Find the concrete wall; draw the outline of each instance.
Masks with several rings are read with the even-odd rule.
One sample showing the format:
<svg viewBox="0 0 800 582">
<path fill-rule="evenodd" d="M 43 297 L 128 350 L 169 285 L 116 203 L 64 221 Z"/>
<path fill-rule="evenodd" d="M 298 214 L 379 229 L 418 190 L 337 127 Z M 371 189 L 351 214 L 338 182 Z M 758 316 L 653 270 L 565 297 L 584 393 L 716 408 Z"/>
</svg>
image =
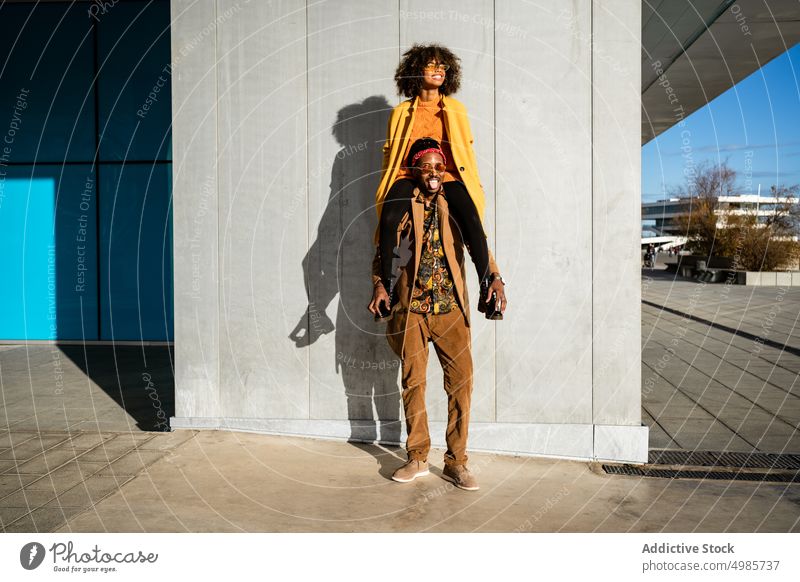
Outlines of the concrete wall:
<svg viewBox="0 0 800 582">
<path fill-rule="evenodd" d="M 476 372 L 469 448 L 568 457 L 645 461 L 648 429 L 640 424 L 640 164 L 639 160 L 640 6 L 639 0 L 586 0 L 543 7 L 526 2 L 475 0 L 431 4 L 420 1 L 330 2 L 217 0 L 216 4 L 172 0 L 174 129 L 176 415 L 171 426 L 221 428 L 399 443 L 405 439 L 398 374 L 400 364 L 366 309 L 371 293 L 369 274 L 376 217 L 373 205 L 388 114 L 399 101 L 392 78 L 401 53 L 414 42 L 438 41 L 462 57 L 464 83 L 457 96 L 470 112 L 481 181 L 487 194 L 486 227 L 500 268 L 508 281 L 509 308 L 504 322 L 487 322 L 474 311 L 473 352 Z M 428 400 L 434 445 L 443 445 L 446 407 L 441 370 L 431 349 Z M 471 275 L 469 294 L 477 298 L 477 278 Z"/>
<path fill-rule="evenodd" d="M 800 286 L 800 271 L 781 271 L 763 272 L 737 271 L 737 284 L 756 286 L 776 286 L 781 287 L 796 286 Z"/>
</svg>

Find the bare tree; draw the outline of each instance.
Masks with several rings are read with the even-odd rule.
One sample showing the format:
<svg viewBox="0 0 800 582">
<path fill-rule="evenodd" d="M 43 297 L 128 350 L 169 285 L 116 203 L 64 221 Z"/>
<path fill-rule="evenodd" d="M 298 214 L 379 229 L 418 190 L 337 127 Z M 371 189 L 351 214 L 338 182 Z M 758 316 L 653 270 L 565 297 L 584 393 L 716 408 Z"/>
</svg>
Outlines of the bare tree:
<svg viewBox="0 0 800 582">
<path fill-rule="evenodd" d="M 773 271 L 787 268 L 796 270 L 800 252 L 800 244 L 797 240 L 800 223 L 800 207 L 797 202 L 800 185 L 792 186 L 771 186 L 771 194 L 778 202 L 760 206 L 761 214 L 754 209 L 740 213 L 728 215 L 725 222 L 725 238 L 726 255 L 734 259 L 734 268 L 749 271 Z M 768 214 L 762 214 L 765 209 Z"/>
<path fill-rule="evenodd" d="M 721 255 L 719 247 L 721 241 L 717 241 L 719 216 L 717 210 L 719 196 L 733 196 L 739 194 L 736 184 L 736 171 L 729 167 L 727 159 L 718 165 L 706 161 L 698 165 L 686 184 L 679 186 L 671 191 L 671 197 L 691 199 L 688 211 L 674 218 L 687 240 L 687 248 L 695 253 L 709 257 L 713 254 Z"/>
<path fill-rule="evenodd" d="M 718 201 L 721 196 L 735 196 L 741 193 L 736 185 L 737 172 L 729 167 L 727 160 L 719 165 L 701 164 L 687 184 L 673 190 L 673 196 L 690 199 L 690 208 L 675 219 L 687 239 L 688 250 L 709 258 L 713 255 L 732 258 L 734 270 L 769 271 L 785 268 L 796 268 L 800 255 L 800 244 L 797 239 L 800 232 L 800 206 L 798 202 L 799 185 L 786 186 L 780 185 L 771 187 L 771 195 L 779 200 L 759 207 L 760 213 L 755 209 L 736 212 L 731 211 Z"/>
</svg>

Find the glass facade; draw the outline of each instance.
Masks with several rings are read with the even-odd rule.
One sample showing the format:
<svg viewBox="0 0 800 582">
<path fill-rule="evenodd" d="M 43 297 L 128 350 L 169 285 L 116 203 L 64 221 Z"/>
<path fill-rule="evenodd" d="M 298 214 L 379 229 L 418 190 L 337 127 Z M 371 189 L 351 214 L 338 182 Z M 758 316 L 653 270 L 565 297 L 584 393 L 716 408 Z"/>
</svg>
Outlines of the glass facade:
<svg viewBox="0 0 800 582">
<path fill-rule="evenodd" d="M 0 340 L 173 340 L 172 277 L 170 10 L 168 0 L 107 3 L 87 2 L 5 3 L 0 9 L 0 49 L 7 59 L 0 73 L 0 235 L 4 251 L 0 259 L 5 284 L 0 289 Z"/>
</svg>

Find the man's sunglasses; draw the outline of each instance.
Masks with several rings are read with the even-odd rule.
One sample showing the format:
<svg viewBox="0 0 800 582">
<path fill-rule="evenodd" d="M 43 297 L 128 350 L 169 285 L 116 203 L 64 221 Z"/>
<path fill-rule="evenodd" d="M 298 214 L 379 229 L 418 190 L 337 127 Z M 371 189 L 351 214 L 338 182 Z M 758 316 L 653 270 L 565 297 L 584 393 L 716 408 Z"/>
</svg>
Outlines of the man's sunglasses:
<svg viewBox="0 0 800 582">
<path fill-rule="evenodd" d="M 440 173 L 444 172 L 446 168 L 445 164 L 441 163 L 432 164 L 428 163 L 424 163 L 417 166 L 418 169 L 420 169 L 422 173 L 429 173 L 434 170 Z"/>
</svg>

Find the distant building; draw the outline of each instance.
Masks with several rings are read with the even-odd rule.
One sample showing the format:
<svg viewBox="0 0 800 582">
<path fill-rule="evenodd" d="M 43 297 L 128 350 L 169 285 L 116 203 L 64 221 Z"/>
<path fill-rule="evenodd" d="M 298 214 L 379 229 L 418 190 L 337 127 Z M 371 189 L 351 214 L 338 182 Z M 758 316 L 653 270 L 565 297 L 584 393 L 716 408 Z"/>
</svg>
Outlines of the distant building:
<svg viewBox="0 0 800 582">
<path fill-rule="evenodd" d="M 684 244 L 686 240 L 676 219 L 680 215 L 691 211 L 692 203 L 697 199 L 690 197 L 680 197 L 661 200 L 642 204 L 641 216 L 642 222 L 642 244 L 654 243 L 665 249 L 671 246 Z M 761 196 L 753 194 L 746 195 L 722 196 L 718 197 L 716 210 L 719 217 L 717 227 L 724 228 L 726 224 L 726 217 L 735 214 L 757 214 L 759 223 L 765 222 L 768 216 L 772 214 L 777 204 L 782 203 L 797 203 L 797 198 L 787 197 Z"/>
</svg>

